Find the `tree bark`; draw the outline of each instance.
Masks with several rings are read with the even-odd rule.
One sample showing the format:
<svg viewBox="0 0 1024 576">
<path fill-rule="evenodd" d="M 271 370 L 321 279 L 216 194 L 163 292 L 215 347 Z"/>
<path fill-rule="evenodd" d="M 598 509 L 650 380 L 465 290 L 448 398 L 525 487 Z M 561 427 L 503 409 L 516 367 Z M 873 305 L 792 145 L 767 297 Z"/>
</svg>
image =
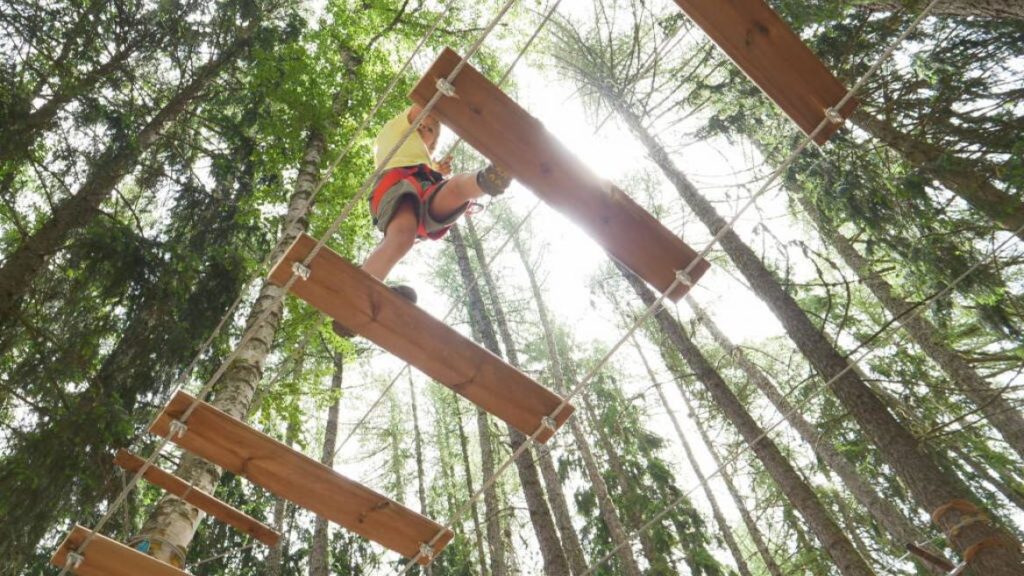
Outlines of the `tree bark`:
<svg viewBox="0 0 1024 576">
<path fill-rule="evenodd" d="M 574 419 L 570 419 L 568 425 L 584 465 L 585 471 L 597 498 L 598 508 L 607 529 L 613 545 L 618 547 L 617 556 L 621 564 L 621 569 L 626 576 L 640 576 L 641 573 L 629 541 L 629 537 L 623 525 L 592 451 L 590 444 Z M 561 362 L 561 355 L 554 337 L 554 331 L 541 289 L 535 273 L 528 260 L 527 253 L 516 231 L 510 231 L 515 249 L 521 260 L 529 282 L 543 332 L 556 391 L 563 392 L 569 388 Z"/>
<path fill-rule="evenodd" d="M 465 470 L 465 477 L 467 494 L 474 494 L 475 490 L 473 482 L 472 468 L 469 456 L 467 436 L 463 426 L 462 415 L 459 409 L 458 398 L 453 394 L 449 396 L 452 401 L 459 439 L 461 456 Z M 484 535 L 476 502 L 472 502 L 471 507 L 471 513 L 475 536 L 480 575 L 488 576 L 488 566 L 484 549 Z M 486 429 L 480 433 L 482 458 L 485 464 L 482 468 L 488 468 L 493 472 L 493 463 L 489 440 L 489 435 L 485 435 Z M 486 510 L 498 510 L 497 498 L 492 487 L 485 490 L 485 502 Z M 497 513 L 494 514 L 495 534 L 500 534 L 497 521 Z M 482 411 L 477 409 L 478 423 Z M 486 458 L 484 458 L 484 442 L 486 442 Z M 487 528 L 490 535 L 491 525 L 488 521 Z M 488 503 L 488 498 L 493 498 L 493 502 Z"/>
<path fill-rule="evenodd" d="M 573 574 L 580 575 L 586 571 L 587 565 L 581 543 L 572 522 L 572 519 L 550 449 L 547 445 L 537 447 L 540 470 L 545 486 L 549 504 L 552 510 L 567 561 Z M 501 335 L 509 361 L 513 366 L 520 367 L 518 353 L 507 322 L 494 279 L 491 273 L 471 216 L 466 218 L 467 233 L 484 281 L 492 300 L 492 308 L 495 312 L 495 322 Z"/>
<path fill-rule="evenodd" d="M 21 243 L 6 259 L 0 267 L 0 326 L 7 326 L 15 314 L 21 299 L 29 290 L 33 280 L 43 269 L 48 259 L 58 251 L 73 232 L 87 226 L 99 213 L 99 207 L 117 185 L 133 168 L 142 154 L 160 140 L 167 127 L 175 121 L 203 91 L 226 65 L 234 60 L 250 43 L 254 28 L 250 26 L 242 30 L 237 38 L 214 59 L 200 67 L 191 81 L 168 102 L 161 109 L 140 131 L 130 144 L 112 144 L 93 165 L 86 180 L 76 193 L 59 202 L 48 220 Z"/>
<path fill-rule="evenodd" d="M 822 439 L 815 426 L 805 419 L 801 411 L 797 410 L 756 364 L 750 360 L 741 348 L 733 344 L 708 315 L 691 297 L 686 300 L 697 315 L 701 323 L 717 343 L 741 369 L 748 381 L 767 397 L 779 414 L 783 415 L 788 423 L 823 462 L 836 473 L 853 496 L 874 517 L 890 536 L 893 550 L 902 550 L 907 543 L 922 544 L 929 539 L 922 537 L 922 533 L 898 508 L 878 494 L 868 479 L 864 478 L 848 460 L 829 441 Z"/>
<path fill-rule="evenodd" d="M 901 131 L 887 122 L 859 108 L 851 119 L 856 125 L 900 153 L 925 175 L 937 181 L 1001 227 L 1024 240 L 1024 200 L 996 186 L 989 175 L 978 171 L 976 162 L 962 158 L 940 147 Z M 1017 2 L 1019 8 L 1024 7 L 1024 3 Z"/>
<path fill-rule="evenodd" d="M 595 432 L 598 438 L 598 443 L 603 450 L 606 457 L 619 493 L 634 501 L 640 501 L 641 495 L 636 491 L 636 486 L 627 473 L 617 450 L 609 437 L 597 420 L 597 414 L 587 396 L 584 394 L 579 396 L 583 401 L 584 412 L 588 417 L 591 429 Z M 663 555 L 659 554 L 649 530 L 638 530 L 645 523 L 640 511 L 629 506 L 624 506 L 624 515 L 629 527 L 638 531 L 637 536 L 640 542 L 643 555 L 649 566 L 648 572 L 655 576 L 663 576 L 668 569 L 667 562 Z"/>
<path fill-rule="evenodd" d="M 784 576 L 781 569 L 770 550 L 759 527 L 756 523 L 741 496 L 728 470 L 724 465 L 714 444 L 708 436 L 707 429 L 698 416 L 685 393 L 683 396 L 686 408 L 693 418 L 702 439 L 712 458 L 743 521 L 767 570 L 771 576 Z M 677 385 L 682 389 L 682 383 L 677 380 Z"/>
<path fill-rule="evenodd" d="M 570 569 L 542 488 L 539 474 L 534 462 L 532 451 L 528 448 L 515 461 L 534 531 L 541 549 L 546 574 L 554 576 L 569 575 Z M 469 261 L 469 256 L 465 240 L 457 226 L 451 229 L 452 241 L 457 257 L 460 272 L 467 291 L 471 323 L 476 325 L 475 331 L 485 347 L 497 356 L 502 357 L 500 346 L 491 321 L 486 315 L 482 296 Z M 508 426 L 509 443 L 513 451 L 518 450 L 527 439 L 524 434 Z M 518 364 L 514 345 L 505 351 L 513 367 Z M 504 322 L 502 309 L 494 295 L 493 309 L 500 322 Z M 486 280 L 489 276 L 482 267 L 481 271 Z M 472 242 L 475 249 L 479 249 L 478 242 Z"/>
<path fill-rule="evenodd" d="M 719 531 L 732 555 L 741 576 L 750 576 L 751 572 L 744 555 L 735 538 L 728 522 L 722 513 L 717 500 L 696 458 L 677 418 L 665 394 L 661 384 L 647 360 L 636 338 L 630 338 L 633 344 L 663 407 L 669 417 L 689 463 L 712 509 L 713 517 L 718 525 Z M 772 557 L 760 537 L 760 532 L 750 519 L 745 507 L 735 491 L 735 487 L 729 482 L 731 496 L 734 500 L 734 504 L 740 511 L 744 521 L 752 537 L 756 534 L 755 542 L 759 542 L 757 548 L 773 576 L 782 576 Z M 712 447 L 698 421 L 698 427 L 710 450 Z M 684 400 L 690 413 L 695 413 L 684 393 Z M 718 462 L 720 477 L 726 478 L 725 471 Z M 680 382 L 680 392 L 682 387 Z"/>
<path fill-rule="evenodd" d="M 942 340 L 941 331 L 923 315 L 913 313 L 915 306 L 899 297 L 893 288 L 856 249 L 850 240 L 826 222 L 814 206 L 803 197 L 798 197 L 801 205 L 819 230 L 822 237 L 835 248 L 845 262 L 858 276 L 926 355 L 935 362 L 965 396 L 969 398 L 1016 453 L 1024 459 L 1024 415 L 1003 395 L 1003 391 L 992 385 L 978 374 L 966 359 Z"/>
<path fill-rule="evenodd" d="M 1004 19 L 1024 19 L 1024 4 L 1019 0 L 945 0 L 938 4 L 932 13 L 941 16 L 977 17 Z M 857 5 L 870 10 L 885 11 L 892 11 L 923 6 L 924 2 L 913 0 L 890 0 L 886 1 L 870 0 L 863 0 Z"/>
<path fill-rule="evenodd" d="M 946 462 L 930 451 L 892 415 L 886 406 L 849 366 L 848 361 L 814 325 L 792 297 L 783 288 L 750 247 L 745 244 L 733 230 L 725 230 L 720 241 L 721 246 L 760 298 L 769 306 L 803 354 L 820 375 L 830 381 L 833 392 L 903 481 L 921 507 L 928 512 L 942 511 L 935 522 L 947 534 L 951 545 L 962 554 L 970 550 L 978 550 L 966 574 L 1009 575 L 1018 572 L 1024 558 L 1018 539 L 1003 528 L 993 523 L 974 522 L 952 535 L 951 530 L 976 513 L 946 506 L 952 502 L 981 501 L 945 466 Z M 655 137 L 646 130 L 639 118 L 612 95 L 609 100 L 689 206 L 711 231 L 717 234 L 728 224 L 676 166 Z M 1001 542 L 998 546 L 983 545 L 991 542 Z"/>
<path fill-rule="evenodd" d="M 309 556 L 309 576 L 329 576 L 330 572 L 329 539 L 329 524 L 327 520 L 318 516 L 315 521 Z M 340 397 L 336 397 L 329 407 L 324 433 L 324 438 L 320 462 L 326 466 L 333 467 L 339 427 Z M 342 389 L 344 372 L 344 356 L 340 351 L 333 353 L 334 372 L 332 376 L 330 390 L 333 395 L 340 395 Z"/>
<path fill-rule="evenodd" d="M 281 288 L 265 281 L 244 325 L 253 330 L 253 335 L 241 348 L 234 362 L 217 383 L 211 405 L 237 419 L 244 420 L 248 413 L 281 320 L 283 292 Z M 293 193 L 290 199 L 281 235 L 271 254 L 271 261 L 279 260 L 297 237 L 307 229 L 311 195 L 316 185 L 319 166 L 325 145 L 324 135 L 315 131 L 309 135 Z M 142 530 L 142 537 L 165 541 L 184 550 L 191 541 L 202 517 L 199 510 L 176 497 L 168 495 L 161 499 L 150 514 Z M 182 457 L 176 474 L 199 489 L 211 493 L 223 471 L 219 468 L 187 452 Z M 154 554 L 159 560 L 169 560 L 168 554 Z M 267 317 L 258 325 L 252 326 L 265 312 Z"/>
<path fill-rule="evenodd" d="M 420 426 L 415 386 L 410 371 L 409 378 L 409 390 L 413 421 L 415 459 L 417 475 L 417 492 L 420 503 L 420 513 L 425 517 L 430 517 L 428 505 L 425 477 L 423 441 Z M 433 571 L 432 565 L 428 565 L 423 568 L 423 574 L 430 576 Z"/>
<path fill-rule="evenodd" d="M 873 576 L 874 572 L 860 556 L 829 514 L 816 495 L 773 442 L 749 414 L 718 372 L 685 333 L 677 321 L 663 308 L 654 315 L 662 331 L 713 398 L 724 415 L 734 426 L 791 503 L 801 514 L 843 576 Z M 620 271 L 646 306 L 652 305 L 657 299 L 647 286 L 626 269 L 620 267 Z"/>
</svg>

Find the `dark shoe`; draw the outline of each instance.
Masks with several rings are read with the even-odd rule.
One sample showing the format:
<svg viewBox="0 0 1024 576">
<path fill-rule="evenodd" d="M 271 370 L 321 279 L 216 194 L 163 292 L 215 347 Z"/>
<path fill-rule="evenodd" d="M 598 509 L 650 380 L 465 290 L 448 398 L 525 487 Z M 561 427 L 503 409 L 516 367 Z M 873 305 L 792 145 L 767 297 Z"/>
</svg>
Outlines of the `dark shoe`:
<svg viewBox="0 0 1024 576">
<path fill-rule="evenodd" d="M 411 287 L 404 285 L 389 285 L 389 288 L 398 295 L 416 305 L 418 298 L 416 291 Z M 355 337 L 355 334 L 349 330 L 337 321 L 332 321 L 332 329 L 339 337 L 347 339 Z"/>
<path fill-rule="evenodd" d="M 394 285 L 389 285 L 390 289 L 397 294 L 412 303 L 416 305 L 418 298 L 416 291 L 407 285 L 396 284 Z"/>
<path fill-rule="evenodd" d="M 477 183 L 485 194 L 492 196 L 497 196 L 502 194 L 506 191 L 510 184 L 512 179 L 509 174 L 492 163 L 485 168 L 477 172 L 476 177 Z"/>
</svg>

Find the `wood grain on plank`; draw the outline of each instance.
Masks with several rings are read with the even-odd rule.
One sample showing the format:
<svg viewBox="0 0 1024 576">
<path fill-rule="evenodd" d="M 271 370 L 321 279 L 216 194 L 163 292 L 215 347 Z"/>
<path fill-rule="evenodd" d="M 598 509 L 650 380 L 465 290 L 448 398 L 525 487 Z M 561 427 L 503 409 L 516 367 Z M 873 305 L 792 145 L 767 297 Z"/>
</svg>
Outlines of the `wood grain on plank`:
<svg viewBox="0 0 1024 576">
<path fill-rule="evenodd" d="M 542 386 L 528 376 L 395 293 L 382 283 L 325 246 L 310 264 L 311 274 L 308 280 L 298 280 L 290 291 L 357 334 L 362 335 L 525 434 L 531 435 L 562 401 L 561 397 Z M 282 286 L 291 275 L 292 263 L 303 261 L 317 242 L 312 236 L 302 235 L 295 241 L 281 261 L 276 264 L 269 277 L 271 282 Z M 555 418 L 558 428 L 566 421 L 574 409 L 568 404 Z M 544 429 L 537 440 L 544 443 L 554 433 Z"/>
<path fill-rule="evenodd" d="M 430 541 L 443 527 L 394 501 L 354 481 L 201 401 L 188 420 L 186 434 L 171 439 L 183 448 L 199 456 L 345 528 L 410 558 L 416 555 L 422 543 Z M 168 436 L 171 421 L 180 417 L 196 399 L 179 390 L 150 427 L 152 433 L 162 436 Z M 453 537 L 447 529 L 434 547 L 435 553 L 439 553 Z"/>
<path fill-rule="evenodd" d="M 80 576 L 188 576 L 188 573 L 102 535 L 98 533 L 90 542 L 83 554 L 84 558 L 83 562 L 70 572 Z M 62 569 L 66 563 L 68 553 L 78 549 L 92 531 L 84 527 L 77 525 L 62 543 L 51 559 L 51 564 Z"/>
<path fill-rule="evenodd" d="M 825 117 L 825 110 L 838 104 L 848 91 L 808 47 L 764 0 L 675 0 L 680 7 L 736 64 L 770 98 L 795 122 L 804 133 L 810 135 Z M 822 146 L 841 126 L 830 123 L 814 138 Z M 849 118 L 859 104 L 853 99 L 839 111 L 844 118 Z"/>
<path fill-rule="evenodd" d="M 280 538 L 280 534 L 259 521 L 211 495 L 193 487 L 182 479 L 155 466 L 150 466 L 143 475 L 146 480 L 207 513 L 218 520 L 244 533 L 269 546 L 275 546 Z M 115 456 L 114 463 L 134 475 L 146 463 L 143 459 L 122 448 Z"/>
<path fill-rule="evenodd" d="M 578 224 L 613 257 L 663 293 L 674 283 L 676 271 L 684 269 L 700 255 L 617 187 L 599 178 L 554 137 L 540 122 L 471 66 L 467 65 L 453 82 L 457 96 L 440 98 L 433 110 L 434 115 L 490 160 L 504 169 L 548 204 Z M 448 76 L 461 59 L 453 50 L 445 49 L 413 90 L 409 98 L 424 106 L 435 94 L 437 80 Z M 701 258 L 689 272 L 695 283 L 710 266 Z M 671 292 L 670 298 L 677 302 L 689 289 L 682 283 Z"/>
</svg>

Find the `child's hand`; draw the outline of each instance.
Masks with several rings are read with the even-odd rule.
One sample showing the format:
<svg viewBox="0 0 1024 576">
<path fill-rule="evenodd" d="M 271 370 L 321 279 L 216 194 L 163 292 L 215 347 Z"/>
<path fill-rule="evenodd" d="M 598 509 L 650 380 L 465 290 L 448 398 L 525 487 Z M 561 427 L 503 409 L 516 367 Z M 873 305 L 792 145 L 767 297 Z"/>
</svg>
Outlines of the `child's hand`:
<svg viewBox="0 0 1024 576">
<path fill-rule="evenodd" d="M 451 175 L 452 169 L 452 155 L 446 155 L 437 165 L 437 171 L 446 177 Z"/>
</svg>

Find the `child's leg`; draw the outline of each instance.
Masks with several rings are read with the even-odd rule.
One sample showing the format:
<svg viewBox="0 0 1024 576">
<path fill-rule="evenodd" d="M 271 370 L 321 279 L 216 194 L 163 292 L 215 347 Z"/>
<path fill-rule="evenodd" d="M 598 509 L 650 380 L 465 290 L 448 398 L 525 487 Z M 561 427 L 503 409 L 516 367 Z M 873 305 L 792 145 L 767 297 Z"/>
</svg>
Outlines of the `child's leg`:
<svg viewBox="0 0 1024 576">
<path fill-rule="evenodd" d="M 429 201 L 428 206 L 429 214 L 432 219 L 439 222 L 445 222 L 462 211 L 467 202 L 477 199 L 484 193 L 477 182 L 475 173 L 463 173 L 451 177 Z"/>
<path fill-rule="evenodd" d="M 416 240 L 419 217 L 418 213 L 419 207 L 415 198 L 405 197 L 400 202 L 387 226 L 383 240 L 371 253 L 361 266 L 363 270 L 382 281 L 386 278 L 394 266 L 409 252 Z"/>
</svg>

